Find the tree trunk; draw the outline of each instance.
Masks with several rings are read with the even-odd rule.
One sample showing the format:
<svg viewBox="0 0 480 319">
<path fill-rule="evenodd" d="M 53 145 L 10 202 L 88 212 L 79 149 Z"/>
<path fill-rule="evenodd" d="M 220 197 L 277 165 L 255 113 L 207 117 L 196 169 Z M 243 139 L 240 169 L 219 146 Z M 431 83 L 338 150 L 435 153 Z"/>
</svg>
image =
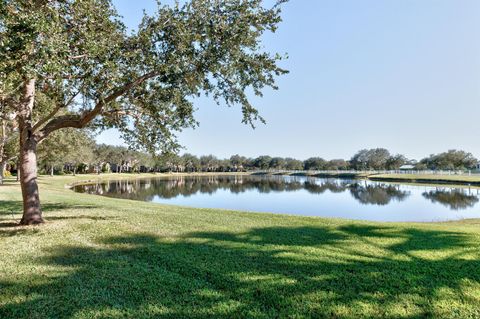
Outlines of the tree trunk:
<svg viewBox="0 0 480 319">
<path fill-rule="evenodd" d="M 26 225 L 43 223 L 42 214 L 40 205 L 39 192 L 37 182 L 37 169 L 36 142 L 32 137 L 21 143 L 20 158 L 20 181 L 23 199 L 23 216 L 21 222 L 22 225 Z"/>
<path fill-rule="evenodd" d="M 6 168 L 7 162 L 8 161 L 3 161 L 1 162 L 0 163 L 0 185 L 2 185 L 4 181 L 4 173 Z"/>
<path fill-rule="evenodd" d="M 54 175 L 54 167 L 55 166 L 51 165 L 50 170 L 50 176 L 53 177 Z"/>
<path fill-rule="evenodd" d="M 20 168 L 19 170 L 20 164 L 19 166 L 20 162 L 21 161 L 17 160 L 16 168 L 17 172 L 16 177 L 16 182 L 19 182 L 20 176 Z"/>
<path fill-rule="evenodd" d="M 30 225 L 43 223 L 42 213 L 41 211 L 39 193 L 37 182 L 37 141 L 32 131 L 32 115 L 35 93 L 35 79 L 30 79 L 25 81 L 22 100 L 19 106 L 19 113 L 18 117 L 19 121 L 20 145 L 20 156 L 19 161 L 20 179 L 23 201 L 23 216 L 20 223 L 23 225 Z"/>
</svg>

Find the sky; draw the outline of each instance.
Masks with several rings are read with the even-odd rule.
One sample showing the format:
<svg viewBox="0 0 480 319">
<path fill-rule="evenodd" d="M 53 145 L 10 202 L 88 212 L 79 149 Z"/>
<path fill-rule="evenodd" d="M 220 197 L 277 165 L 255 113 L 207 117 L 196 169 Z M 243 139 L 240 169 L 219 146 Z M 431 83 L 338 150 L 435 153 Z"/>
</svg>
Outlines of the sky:
<svg viewBox="0 0 480 319">
<path fill-rule="evenodd" d="M 266 90 L 263 98 L 251 98 L 253 103 L 267 121 L 266 125 L 259 123 L 255 130 L 241 123 L 241 108 L 229 108 L 206 99 L 196 101 L 196 117 L 200 124 L 195 130 L 189 129 L 179 134 L 179 141 L 186 148 L 182 151 L 199 155 L 212 154 L 222 158 L 237 154 L 253 157 L 264 155 L 304 158 L 319 156 L 328 159 L 349 158 L 357 151 L 364 148 L 383 147 L 411 158 L 416 159 L 451 149 L 463 149 L 480 158 L 480 0 L 291 0 L 283 6 L 282 21 L 276 34 L 268 34 L 263 38 L 266 51 L 287 53 L 289 59 L 280 63 L 291 72 L 278 78 L 279 91 Z M 129 28 L 136 29 L 144 9 L 148 13 L 155 12 L 155 0 L 113 0 L 114 4 Z M 117 131 L 111 130 L 97 136 L 97 142 L 119 145 L 123 144 Z"/>
</svg>

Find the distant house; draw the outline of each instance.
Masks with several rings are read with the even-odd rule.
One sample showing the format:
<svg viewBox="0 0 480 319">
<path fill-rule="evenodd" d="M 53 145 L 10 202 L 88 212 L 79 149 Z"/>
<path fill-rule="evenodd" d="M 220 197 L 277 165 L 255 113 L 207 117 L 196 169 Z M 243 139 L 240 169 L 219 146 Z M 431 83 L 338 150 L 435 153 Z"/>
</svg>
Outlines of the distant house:
<svg viewBox="0 0 480 319">
<path fill-rule="evenodd" d="M 477 162 L 476 167 L 477 170 L 480 170 L 480 162 Z"/>
<path fill-rule="evenodd" d="M 405 164 L 407 165 L 403 165 L 398 169 L 402 170 L 406 170 L 404 171 L 410 170 L 414 170 L 415 168 L 415 166 L 410 164 Z"/>
</svg>

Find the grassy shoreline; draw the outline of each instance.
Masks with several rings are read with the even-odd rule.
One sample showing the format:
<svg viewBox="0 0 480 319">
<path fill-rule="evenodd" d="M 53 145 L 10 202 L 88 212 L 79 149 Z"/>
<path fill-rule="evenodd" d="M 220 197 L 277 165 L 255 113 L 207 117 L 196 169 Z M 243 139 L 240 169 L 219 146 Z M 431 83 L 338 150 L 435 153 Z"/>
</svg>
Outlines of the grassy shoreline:
<svg viewBox="0 0 480 319">
<path fill-rule="evenodd" d="M 294 318 L 317 317 L 356 318 L 440 317 L 445 318 L 474 318 L 480 315 L 480 220 L 471 220 L 443 223 L 384 223 L 191 208 L 163 205 L 74 193 L 64 185 L 99 176 L 40 177 L 39 182 L 46 224 L 39 227 L 17 227 L 21 208 L 20 186 L 11 181 L 0 187 L 0 318 L 183 318 Z M 132 178 L 130 174 L 112 174 L 99 177 L 103 179 Z M 137 176 L 150 177 L 151 173 Z"/>
<path fill-rule="evenodd" d="M 447 184 L 480 186 L 480 175 L 452 175 L 430 174 L 383 174 L 363 172 L 354 173 L 350 172 L 340 172 L 318 173 L 301 172 L 299 173 L 270 173 L 266 172 L 256 173 L 252 173 L 255 175 L 278 175 L 301 176 L 309 177 L 330 178 L 364 179 L 368 179 L 374 181 L 397 182 L 439 184 Z"/>
<path fill-rule="evenodd" d="M 368 175 L 368 179 L 375 181 L 407 182 L 411 183 L 444 184 L 465 185 L 480 186 L 480 175 L 449 175 L 419 174 L 376 174 L 372 175 Z"/>
</svg>

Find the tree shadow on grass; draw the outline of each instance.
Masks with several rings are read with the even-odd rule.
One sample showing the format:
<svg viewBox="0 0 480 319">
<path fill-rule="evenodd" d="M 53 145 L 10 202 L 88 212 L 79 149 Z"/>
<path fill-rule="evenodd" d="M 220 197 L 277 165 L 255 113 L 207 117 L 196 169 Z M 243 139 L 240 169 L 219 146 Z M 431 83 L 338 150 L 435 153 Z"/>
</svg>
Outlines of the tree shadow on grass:
<svg viewBox="0 0 480 319">
<path fill-rule="evenodd" d="M 47 212 L 58 211 L 68 209 L 88 209 L 97 208 L 97 205 L 80 205 L 76 204 L 56 203 L 52 203 L 48 202 L 46 203 L 42 203 L 41 208 L 42 206 L 42 211 Z M 23 209 L 23 205 L 22 201 L 4 200 L 0 200 L 0 216 L 5 215 L 17 214 L 21 213 Z"/>
<path fill-rule="evenodd" d="M 296 317 L 376 318 L 385 317 L 473 317 L 480 315 L 478 292 L 480 288 L 480 262 L 478 237 L 461 233 L 405 228 L 349 225 L 337 228 L 317 227 L 270 227 L 253 229 L 244 233 L 213 232 L 193 233 L 174 239 L 157 237 L 147 234 L 135 234 L 106 238 L 93 247 L 67 245 L 54 248 L 48 256 L 38 260 L 38 264 L 63 270 L 53 272 L 46 278 L 42 275 L 33 273 L 31 279 L 0 282 L 1 296 L 0 317 L 11 318 L 51 317 L 60 318 L 78 317 L 91 318 L 131 317 L 136 318 L 273 318 Z M 467 292 L 470 286 L 476 288 L 476 294 Z M 5 295 L 17 301 L 5 302 Z M 418 251 L 422 252 L 430 255 L 418 255 Z"/>
<path fill-rule="evenodd" d="M 0 237 L 13 236 L 19 234 L 25 234 L 30 232 L 36 232 L 35 228 L 19 226 L 19 221 L 23 207 L 22 201 L 0 200 Z M 89 216 L 84 214 L 72 216 L 50 216 L 49 213 L 60 212 L 63 210 L 80 209 L 84 210 L 87 209 L 93 209 L 98 206 L 92 205 L 82 205 L 58 203 L 42 203 L 42 211 L 46 213 L 45 218 L 48 221 L 80 219 L 103 220 L 107 217 L 95 216 Z M 109 217 L 110 219 L 114 217 Z"/>
</svg>

